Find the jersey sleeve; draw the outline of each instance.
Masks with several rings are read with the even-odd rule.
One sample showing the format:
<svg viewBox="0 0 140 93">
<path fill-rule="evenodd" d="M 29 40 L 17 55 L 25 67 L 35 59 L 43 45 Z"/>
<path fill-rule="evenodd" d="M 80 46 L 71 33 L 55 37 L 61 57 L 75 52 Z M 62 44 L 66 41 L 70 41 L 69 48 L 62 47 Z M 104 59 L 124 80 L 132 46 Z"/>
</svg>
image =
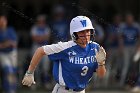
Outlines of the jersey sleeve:
<svg viewBox="0 0 140 93">
<path fill-rule="evenodd" d="M 37 35 L 37 33 L 36 29 L 37 29 L 34 25 L 31 29 L 30 35 L 32 36 Z"/>
<path fill-rule="evenodd" d="M 73 46 L 75 44 L 73 44 L 69 42 L 60 42 L 57 44 L 55 44 L 42 46 L 44 50 L 44 52 L 47 54 L 45 55 L 49 55 L 47 56 L 52 60 L 58 60 L 63 58 L 64 56 L 63 51 Z"/>
<path fill-rule="evenodd" d="M 92 42 L 92 46 L 95 49 L 95 53 L 99 51 L 100 45 L 98 43 L 95 42 Z M 94 72 L 96 72 L 96 69 L 98 68 L 98 64 L 96 59 L 95 66 L 94 67 L 95 69 L 94 69 Z M 96 54 L 95 54 L 96 55 Z"/>
<path fill-rule="evenodd" d="M 98 52 L 100 47 L 100 45 L 98 43 L 94 42 L 92 42 L 92 46 L 95 50 L 95 52 Z"/>
</svg>

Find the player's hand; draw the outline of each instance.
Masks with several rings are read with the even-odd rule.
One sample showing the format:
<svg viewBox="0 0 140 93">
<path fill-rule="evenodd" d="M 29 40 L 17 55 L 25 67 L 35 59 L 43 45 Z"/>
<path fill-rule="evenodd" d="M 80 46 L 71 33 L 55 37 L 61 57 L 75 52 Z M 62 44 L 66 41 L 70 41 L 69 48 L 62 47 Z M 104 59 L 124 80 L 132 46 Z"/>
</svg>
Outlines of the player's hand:
<svg viewBox="0 0 140 93">
<path fill-rule="evenodd" d="M 96 52 L 96 56 L 95 56 L 98 63 L 98 65 L 104 65 L 105 63 L 106 58 L 106 54 L 105 50 L 102 46 L 100 47 L 98 52 Z"/>
<path fill-rule="evenodd" d="M 138 61 L 140 58 L 140 51 L 138 51 L 134 56 L 133 60 L 134 62 L 138 62 Z"/>
<path fill-rule="evenodd" d="M 32 84 L 35 84 L 34 78 L 34 74 L 33 73 L 29 73 L 27 71 L 22 81 L 22 84 L 30 87 Z"/>
</svg>

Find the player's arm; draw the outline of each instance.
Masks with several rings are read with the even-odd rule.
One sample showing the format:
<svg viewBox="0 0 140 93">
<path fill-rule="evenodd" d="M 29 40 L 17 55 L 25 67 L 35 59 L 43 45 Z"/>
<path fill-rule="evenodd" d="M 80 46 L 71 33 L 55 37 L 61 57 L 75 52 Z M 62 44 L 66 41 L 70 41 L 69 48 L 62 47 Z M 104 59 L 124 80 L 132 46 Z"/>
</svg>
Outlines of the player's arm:
<svg viewBox="0 0 140 93">
<path fill-rule="evenodd" d="M 70 44 L 68 43 L 64 43 L 60 42 L 57 44 L 55 44 L 43 46 L 37 49 L 33 56 L 29 67 L 22 81 L 23 86 L 24 85 L 31 86 L 33 84 L 35 84 L 34 79 L 34 72 L 36 68 L 36 67 L 40 61 L 43 56 L 46 55 L 55 54 L 53 58 L 53 60 L 56 60 L 60 58 L 59 53 L 60 51 L 64 51 L 63 50 L 68 48 Z"/>
<path fill-rule="evenodd" d="M 16 42 L 12 40 L 6 40 L 0 43 L 0 48 L 6 48 L 12 46 L 12 47 L 16 47 L 17 46 L 17 42 Z"/>
<path fill-rule="evenodd" d="M 2 41 L 4 42 L 0 42 L 0 46 L 1 50 L 3 48 L 5 48 L 9 47 L 9 43 L 6 41 Z"/>
<path fill-rule="evenodd" d="M 96 56 L 95 56 L 98 64 L 98 68 L 96 70 L 98 76 L 102 78 L 105 74 L 106 73 L 105 62 L 106 57 L 106 53 L 103 47 L 100 47 L 98 52 L 96 54 Z"/>
<path fill-rule="evenodd" d="M 38 64 L 42 58 L 45 54 L 45 53 L 42 47 L 39 47 L 35 52 L 32 58 L 31 62 L 29 66 L 28 71 L 32 73 L 32 71 L 33 73 L 35 69 Z"/>
<path fill-rule="evenodd" d="M 39 47 L 35 52 L 33 56 L 28 69 L 22 81 L 23 86 L 24 85 L 31 86 L 33 84 L 35 84 L 34 77 L 34 72 L 37 66 L 41 59 L 45 54 L 45 53 L 42 47 Z"/>
<path fill-rule="evenodd" d="M 104 77 L 104 76 L 106 72 L 105 64 L 101 64 L 99 65 L 98 63 L 98 68 L 96 70 L 97 75 L 101 78 Z M 104 63 L 106 62 L 101 62 Z"/>
</svg>

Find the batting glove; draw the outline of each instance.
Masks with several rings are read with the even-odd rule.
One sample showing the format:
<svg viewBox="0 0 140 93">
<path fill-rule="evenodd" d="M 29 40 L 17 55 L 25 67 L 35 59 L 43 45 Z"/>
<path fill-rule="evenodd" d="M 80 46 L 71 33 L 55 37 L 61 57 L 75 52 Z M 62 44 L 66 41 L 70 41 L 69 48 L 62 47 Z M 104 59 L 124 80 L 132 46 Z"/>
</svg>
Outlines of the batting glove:
<svg viewBox="0 0 140 93">
<path fill-rule="evenodd" d="M 138 62 L 138 61 L 140 58 L 140 51 L 138 51 L 134 56 L 133 60 L 134 62 Z"/>
<path fill-rule="evenodd" d="M 32 84 L 35 84 L 34 77 L 34 73 L 31 73 L 27 71 L 22 81 L 22 84 L 30 87 Z"/>
<path fill-rule="evenodd" d="M 95 57 L 98 63 L 98 65 L 104 65 L 105 63 L 106 58 L 106 54 L 105 49 L 101 46 L 99 49 L 98 53 L 97 51 Z"/>
</svg>

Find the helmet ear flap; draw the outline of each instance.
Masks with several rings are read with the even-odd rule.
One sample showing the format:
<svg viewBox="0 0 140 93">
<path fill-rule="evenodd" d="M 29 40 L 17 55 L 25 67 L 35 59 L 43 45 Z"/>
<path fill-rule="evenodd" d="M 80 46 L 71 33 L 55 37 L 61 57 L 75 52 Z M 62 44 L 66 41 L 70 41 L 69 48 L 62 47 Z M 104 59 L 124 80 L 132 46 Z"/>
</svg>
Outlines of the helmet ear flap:
<svg viewBox="0 0 140 93">
<path fill-rule="evenodd" d="M 75 31 L 72 35 L 72 38 L 75 42 L 78 38 L 78 36 L 76 32 Z"/>
</svg>

